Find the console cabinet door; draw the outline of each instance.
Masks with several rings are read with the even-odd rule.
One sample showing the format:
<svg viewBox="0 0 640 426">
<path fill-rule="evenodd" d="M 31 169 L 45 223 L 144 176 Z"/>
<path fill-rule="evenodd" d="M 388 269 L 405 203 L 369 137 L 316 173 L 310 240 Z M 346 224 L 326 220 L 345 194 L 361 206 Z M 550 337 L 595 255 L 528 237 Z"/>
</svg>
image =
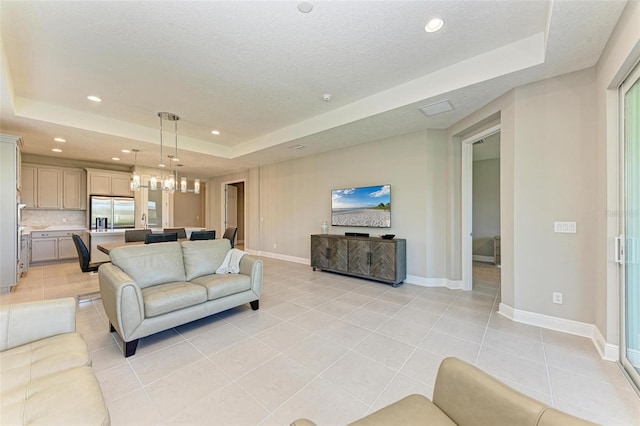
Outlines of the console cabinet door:
<svg viewBox="0 0 640 426">
<path fill-rule="evenodd" d="M 348 271 L 348 244 L 347 240 L 340 238 L 329 238 L 329 254 L 328 265 L 329 269 L 339 271 Z"/>
<path fill-rule="evenodd" d="M 370 276 L 370 242 L 361 240 L 350 240 L 348 242 L 348 272 L 359 275 Z"/>
<path fill-rule="evenodd" d="M 314 268 L 326 269 L 328 266 L 328 256 L 329 238 L 315 236 L 311 236 L 311 266 Z"/>
<path fill-rule="evenodd" d="M 381 279 L 388 280 L 396 280 L 396 244 L 392 242 L 371 242 L 371 276 Z"/>
</svg>

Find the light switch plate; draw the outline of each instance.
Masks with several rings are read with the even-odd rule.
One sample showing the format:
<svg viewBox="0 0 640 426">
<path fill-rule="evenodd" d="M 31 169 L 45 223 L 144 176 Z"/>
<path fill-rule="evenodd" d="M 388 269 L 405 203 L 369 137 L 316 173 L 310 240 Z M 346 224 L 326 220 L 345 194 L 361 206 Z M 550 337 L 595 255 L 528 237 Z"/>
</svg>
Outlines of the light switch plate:
<svg viewBox="0 0 640 426">
<path fill-rule="evenodd" d="M 557 233 L 576 233 L 577 231 L 577 227 L 576 222 L 554 222 L 554 232 Z"/>
</svg>

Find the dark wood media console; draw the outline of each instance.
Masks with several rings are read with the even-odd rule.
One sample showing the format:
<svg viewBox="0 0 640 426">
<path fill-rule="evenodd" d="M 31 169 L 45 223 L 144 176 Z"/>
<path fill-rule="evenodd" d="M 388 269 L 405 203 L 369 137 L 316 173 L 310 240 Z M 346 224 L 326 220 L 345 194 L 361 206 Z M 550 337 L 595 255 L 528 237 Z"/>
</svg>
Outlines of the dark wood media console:
<svg viewBox="0 0 640 426">
<path fill-rule="evenodd" d="M 365 237 L 321 234 L 319 235 L 311 235 L 311 265 L 314 271 L 318 269 L 380 281 L 391 284 L 396 287 L 406 279 L 406 239 L 385 239 L 374 237 Z"/>
</svg>

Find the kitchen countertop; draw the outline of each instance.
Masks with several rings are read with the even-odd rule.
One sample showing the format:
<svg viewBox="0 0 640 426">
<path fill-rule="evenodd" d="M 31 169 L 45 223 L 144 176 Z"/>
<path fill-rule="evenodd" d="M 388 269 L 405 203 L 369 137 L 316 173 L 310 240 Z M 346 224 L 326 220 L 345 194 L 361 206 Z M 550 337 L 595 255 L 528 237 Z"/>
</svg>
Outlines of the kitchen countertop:
<svg viewBox="0 0 640 426">
<path fill-rule="evenodd" d="M 23 233 L 39 232 L 44 231 L 74 231 L 78 230 L 81 231 L 85 231 L 86 227 L 79 225 L 76 226 L 70 225 L 42 226 L 34 226 L 24 225 Z"/>
<path fill-rule="evenodd" d="M 94 230 L 88 230 L 87 232 L 92 235 L 102 235 L 119 234 L 123 234 L 125 233 L 125 229 L 114 229 L 98 230 L 92 229 Z"/>
</svg>

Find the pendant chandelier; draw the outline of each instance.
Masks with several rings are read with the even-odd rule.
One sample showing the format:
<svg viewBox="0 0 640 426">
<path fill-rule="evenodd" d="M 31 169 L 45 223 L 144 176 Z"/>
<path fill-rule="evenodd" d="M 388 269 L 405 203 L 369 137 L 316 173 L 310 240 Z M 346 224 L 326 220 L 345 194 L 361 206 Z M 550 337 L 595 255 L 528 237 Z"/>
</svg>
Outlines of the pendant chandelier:
<svg viewBox="0 0 640 426">
<path fill-rule="evenodd" d="M 159 183 L 156 176 L 152 175 L 148 185 L 141 185 L 141 177 L 137 170 L 137 157 L 138 149 L 132 149 L 135 156 L 134 163 L 135 161 L 134 170 L 130 184 L 131 190 L 137 190 L 144 188 L 155 190 L 161 189 L 170 192 L 175 192 L 178 179 L 178 174 L 177 167 L 173 171 L 173 162 L 180 162 L 177 156 L 178 146 L 178 140 L 177 123 L 179 120 L 179 116 L 166 112 L 157 112 L 160 119 L 160 162 L 158 165 L 161 169 L 165 168 L 163 152 L 163 142 L 164 134 L 163 123 L 165 120 L 174 122 L 175 146 L 175 155 L 167 155 L 169 162 L 169 171 L 166 176 L 161 172 Z M 194 189 L 187 189 L 187 177 L 180 177 L 180 192 L 184 193 L 188 192 L 192 192 L 196 194 L 200 194 L 200 179 L 194 179 Z"/>
</svg>

